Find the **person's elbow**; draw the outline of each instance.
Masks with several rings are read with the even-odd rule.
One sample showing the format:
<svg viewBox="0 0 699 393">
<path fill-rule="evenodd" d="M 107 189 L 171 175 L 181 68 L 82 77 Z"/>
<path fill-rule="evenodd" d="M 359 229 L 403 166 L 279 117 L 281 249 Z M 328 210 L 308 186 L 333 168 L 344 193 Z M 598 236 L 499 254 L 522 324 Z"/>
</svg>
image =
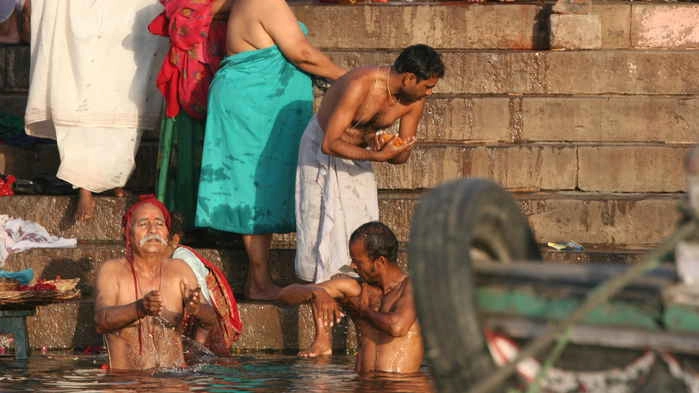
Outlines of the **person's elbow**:
<svg viewBox="0 0 699 393">
<path fill-rule="evenodd" d="M 323 143 L 321 145 L 321 150 L 323 154 L 330 155 L 334 155 L 334 151 L 332 147 L 332 143 L 328 141 L 323 141 Z"/>
<path fill-rule="evenodd" d="M 304 40 L 305 41 L 292 46 L 290 50 L 285 54 L 288 59 L 297 66 L 301 67 L 308 64 L 314 64 L 315 54 L 315 50 L 308 42 Z"/>
<path fill-rule="evenodd" d="M 390 327 L 389 328 L 388 334 L 392 336 L 393 337 L 402 337 L 407 335 L 410 329 L 410 324 L 398 322 L 396 323 L 392 323 Z"/>
<path fill-rule="evenodd" d="M 97 334 L 103 334 L 108 333 L 109 329 L 108 330 L 107 322 L 105 316 L 103 312 L 96 312 L 95 314 L 94 321 L 96 329 Z"/>
</svg>

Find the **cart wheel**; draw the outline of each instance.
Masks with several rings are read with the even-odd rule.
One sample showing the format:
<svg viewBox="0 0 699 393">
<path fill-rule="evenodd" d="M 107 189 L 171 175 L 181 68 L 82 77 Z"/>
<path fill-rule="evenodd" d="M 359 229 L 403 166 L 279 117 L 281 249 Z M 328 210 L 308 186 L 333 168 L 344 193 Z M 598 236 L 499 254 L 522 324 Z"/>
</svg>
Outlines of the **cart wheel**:
<svg viewBox="0 0 699 393">
<path fill-rule="evenodd" d="M 416 304 L 427 348 L 427 355 L 432 367 L 440 393 L 464 392 L 484 376 L 493 371 L 494 366 L 488 354 L 477 316 L 473 290 L 474 282 L 470 261 L 479 257 L 506 263 L 513 260 L 542 260 L 538 248 L 527 220 L 520 211 L 519 205 L 508 192 L 492 181 L 481 179 L 469 179 L 446 184 L 428 193 L 420 202 L 413 220 L 409 244 L 409 265 L 415 289 Z"/>
</svg>

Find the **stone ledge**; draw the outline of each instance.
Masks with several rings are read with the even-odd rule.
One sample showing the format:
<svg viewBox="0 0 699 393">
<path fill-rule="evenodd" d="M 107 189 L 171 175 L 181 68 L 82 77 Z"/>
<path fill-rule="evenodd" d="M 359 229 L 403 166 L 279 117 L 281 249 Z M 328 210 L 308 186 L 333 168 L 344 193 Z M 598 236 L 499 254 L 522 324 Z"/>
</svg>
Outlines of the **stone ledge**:
<svg viewBox="0 0 699 393">
<path fill-rule="evenodd" d="M 435 93 L 448 94 L 562 94 L 584 95 L 609 94 L 640 95 L 648 94 L 659 95 L 670 95 L 674 94 L 691 95 L 699 94 L 699 80 L 690 76 L 699 73 L 699 51 L 680 51 L 658 50 L 651 51 L 617 50 L 601 50 L 595 51 L 451 51 L 442 53 L 446 68 L 445 78 L 435 88 Z M 393 63 L 398 51 L 367 51 L 327 51 L 331 58 L 339 64 L 348 67 Z"/>
<path fill-rule="evenodd" d="M 573 240 L 581 244 L 612 248 L 652 248 L 673 232 L 680 215 L 678 209 L 681 194 L 613 194 L 570 192 L 559 193 L 515 193 L 514 197 L 518 200 L 540 244 L 544 244 L 550 241 L 566 241 Z M 380 200 L 381 220 L 395 230 L 399 239 L 407 241 L 413 212 L 418 203 L 418 195 L 414 194 L 392 199 L 385 197 Z"/>
<path fill-rule="evenodd" d="M 671 233 L 679 216 L 677 208 L 681 193 L 645 193 L 611 194 L 588 192 L 554 192 L 548 193 L 515 193 L 515 198 L 519 200 L 540 242 L 567 240 L 574 240 L 580 243 L 612 246 L 639 247 L 652 247 Z M 11 214 L 43 224 L 50 233 L 66 237 L 75 237 L 86 240 L 121 240 L 120 225 L 126 202 L 122 199 L 110 197 L 97 197 L 97 219 L 90 222 L 69 226 L 63 226 L 72 203 L 69 197 L 16 196 L 0 198 L 0 212 L 14 212 Z M 379 196 L 380 218 L 395 231 L 400 242 L 407 242 L 412 215 L 421 192 L 383 192 Z M 284 235 L 283 247 L 293 247 L 293 235 Z"/>
<path fill-rule="evenodd" d="M 241 302 L 239 306 L 244 326 L 244 333 L 234 347 L 234 351 L 295 350 L 307 348 L 312 341 L 314 332 L 310 308 L 307 304 L 299 307 L 281 307 L 266 303 L 257 303 Z M 85 300 L 37 307 L 37 315 L 27 319 L 30 347 L 37 349 L 44 347 L 54 350 L 85 347 L 95 345 L 102 345 L 102 338 L 95 332 L 93 304 L 92 300 Z M 335 351 L 350 351 L 356 348 L 356 336 L 351 322 L 344 321 L 334 332 Z"/>
</svg>

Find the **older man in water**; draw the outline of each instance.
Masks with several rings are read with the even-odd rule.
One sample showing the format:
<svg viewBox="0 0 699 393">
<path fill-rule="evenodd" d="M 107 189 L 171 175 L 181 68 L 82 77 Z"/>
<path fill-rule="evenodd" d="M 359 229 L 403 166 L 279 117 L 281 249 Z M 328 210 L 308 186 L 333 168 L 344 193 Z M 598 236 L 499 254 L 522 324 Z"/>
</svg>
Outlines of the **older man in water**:
<svg viewBox="0 0 699 393">
<path fill-rule="evenodd" d="M 309 350 L 299 353 L 303 357 L 313 357 L 331 354 L 332 348 L 329 328 L 343 316 L 334 298 L 348 310 L 359 331 L 360 349 L 357 357 L 356 370 L 361 374 L 376 372 L 413 373 L 419 370 L 423 359 L 424 348 L 414 305 L 412 285 L 407 274 L 396 264 L 398 242 L 390 228 L 379 222 L 369 222 L 356 229 L 351 235 L 349 242 L 351 266 L 360 278 L 340 277 L 315 285 L 290 285 L 281 290 L 279 299 L 288 304 L 312 302 L 316 327 L 315 341 Z"/>
<path fill-rule="evenodd" d="M 170 215 L 162 204 L 153 198 L 140 200 L 125 213 L 122 225 L 126 244 L 126 257 L 107 261 L 99 269 L 96 285 L 95 320 L 98 332 L 104 334 L 109 357 L 110 369 L 135 370 L 180 367 L 184 366 L 181 327 L 191 315 L 206 325 L 213 325 L 218 318 L 211 306 L 200 301 L 200 292 L 195 275 L 185 261 L 169 258 L 168 236 L 171 224 Z"/>
</svg>

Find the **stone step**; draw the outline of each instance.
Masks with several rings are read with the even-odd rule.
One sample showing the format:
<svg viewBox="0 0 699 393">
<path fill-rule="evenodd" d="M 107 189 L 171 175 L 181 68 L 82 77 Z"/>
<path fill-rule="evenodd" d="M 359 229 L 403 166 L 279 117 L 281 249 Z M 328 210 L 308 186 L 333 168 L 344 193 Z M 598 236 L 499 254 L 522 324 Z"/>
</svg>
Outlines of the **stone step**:
<svg viewBox="0 0 699 393">
<path fill-rule="evenodd" d="M 605 144 L 591 143 L 507 143 L 491 144 L 437 143 L 424 142 L 415 147 L 410 160 L 403 165 L 374 164 L 379 188 L 385 190 L 425 189 L 434 187 L 444 182 L 465 177 L 480 177 L 493 179 L 509 190 L 534 192 L 542 190 L 604 192 L 684 192 L 686 188 L 683 161 L 691 145 L 679 144 L 628 143 Z M 55 145 L 46 144 L 29 149 L 0 145 L 0 172 L 28 178 L 39 175 L 54 175 L 58 167 L 58 159 Z M 137 155 L 137 166 L 126 188 L 136 193 L 153 193 L 156 177 L 157 143 L 147 142 L 142 144 Z M 35 162 L 31 167 L 25 162 Z"/>
<path fill-rule="evenodd" d="M 682 193 L 659 193 L 655 194 L 637 193 L 614 194 L 583 192 L 534 193 L 515 193 L 540 243 L 573 240 L 584 245 L 638 248 L 652 247 L 672 232 L 679 217 L 678 206 Z M 96 219 L 71 225 L 70 219 L 75 200 L 64 196 L 15 196 L 0 198 L 0 214 L 8 214 L 43 224 L 51 234 L 87 240 L 121 240 L 120 222 L 128 201 L 124 198 L 97 197 Z M 394 230 L 400 241 L 407 241 L 413 212 L 418 202 L 420 191 L 410 192 L 381 192 L 379 199 L 381 219 Z M 293 248 L 295 243 L 294 234 L 275 236 L 274 248 Z"/>
<path fill-rule="evenodd" d="M 504 143 L 544 142 L 616 143 L 623 142 L 693 144 L 699 137 L 699 132 L 695 126 L 699 121 L 699 99 L 691 95 L 666 96 L 652 95 L 625 96 L 611 95 L 574 97 L 558 95 L 485 95 L 437 94 L 429 99 L 417 133 L 420 142 L 485 144 Z M 23 116 L 26 103 L 26 94 L 0 95 L 0 106 L 4 112 Z M 159 131 L 146 129 L 143 136 L 144 145 L 159 140 Z M 43 146 L 49 155 L 55 147 Z M 317 105 L 322 97 L 316 97 Z"/>
<path fill-rule="evenodd" d="M 699 91 L 699 81 L 688 77 L 699 71 L 699 51 L 657 50 L 544 51 L 483 51 L 455 50 L 441 53 L 446 69 L 445 78 L 435 87 L 435 93 L 450 94 L 538 94 L 604 95 L 611 94 L 638 95 L 696 95 Z M 365 65 L 393 63 L 399 52 L 394 50 L 381 51 L 373 50 L 326 51 L 334 61 L 343 66 L 352 68 Z"/>
<path fill-rule="evenodd" d="M 436 145 L 421 145 L 416 147 L 409 162 L 402 165 L 374 165 L 380 189 L 420 189 L 431 188 L 447 181 L 465 177 L 480 177 L 492 179 L 507 189 L 515 191 L 566 190 L 579 190 L 593 192 L 683 192 L 686 188 L 683 160 L 690 148 L 685 145 L 616 144 L 585 145 L 566 144 L 519 144 L 482 146 Z"/>
<path fill-rule="evenodd" d="M 297 350 L 307 348 L 313 340 L 314 328 L 310 308 L 306 305 L 295 307 L 283 307 L 268 303 L 248 302 L 241 302 L 239 306 L 244 327 L 244 333 L 235 345 L 235 350 L 243 352 L 270 350 Z M 102 344 L 102 337 L 96 333 L 94 322 L 94 303 L 90 298 L 85 300 L 53 304 L 37 307 L 37 315 L 27 318 L 28 335 L 30 347 L 36 349 L 44 347 L 54 350 L 61 349 L 80 348 Z M 334 346 L 337 351 L 353 351 L 356 347 L 356 339 L 353 323 L 345 321 L 334 330 Z"/>
<path fill-rule="evenodd" d="M 593 95 L 604 94 L 641 95 L 696 95 L 699 91 L 699 81 L 690 77 L 699 71 L 699 50 L 644 50 L 508 51 L 456 49 L 442 52 L 446 70 L 445 78 L 435 87 L 435 93 L 450 94 L 566 94 Z M 25 46 L 9 46 L 0 48 L 0 53 L 4 53 L 8 75 L 0 88 L 0 92 L 9 93 L 26 91 L 28 86 L 29 49 Z M 341 50 L 333 49 L 325 52 L 337 63 L 346 67 L 392 63 L 398 55 L 399 50 L 353 49 Z"/>
<path fill-rule="evenodd" d="M 0 144 L 0 173 L 11 174 L 19 178 L 31 179 L 37 176 L 54 176 L 57 172 L 60 162 L 57 146 L 52 143 L 42 143 L 27 147 L 20 147 Z M 153 193 L 155 180 L 157 176 L 157 167 L 158 145 L 157 141 L 145 141 L 140 144 L 135 160 L 136 166 L 126 185 L 127 189 L 137 192 Z M 26 165 L 29 161 L 33 165 Z"/>
<path fill-rule="evenodd" d="M 497 3 L 479 4 L 470 4 L 466 2 L 452 2 L 445 4 L 356 5 L 344 6 L 293 5 L 292 7 L 297 17 L 308 25 L 310 32 L 309 37 L 312 43 L 323 48 L 367 49 L 372 48 L 401 48 L 416 43 L 426 43 L 441 49 L 546 49 L 549 45 L 549 38 L 551 5 L 545 4 Z M 613 2 L 594 2 L 587 10 L 591 18 L 599 19 L 601 48 L 638 48 L 693 49 L 699 45 L 698 28 L 694 22 L 699 18 L 699 7 L 694 4 L 685 4 Z M 585 27 L 581 24 L 572 26 L 574 31 Z"/>
<path fill-rule="evenodd" d="M 11 271 L 19 271 L 25 269 L 32 269 L 36 279 L 53 280 L 58 274 L 63 278 L 80 278 L 80 290 L 86 296 L 92 296 L 94 292 L 94 285 L 97 272 L 102 263 L 110 259 L 124 257 L 124 246 L 122 242 L 106 242 L 81 243 L 75 248 L 47 249 L 33 249 L 23 252 L 10 255 L 2 268 Z M 249 267 L 249 261 L 243 248 L 215 247 L 217 248 L 195 248 L 198 252 L 224 272 L 236 295 L 241 299 Z M 295 250 L 291 248 L 280 248 L 276 247 L 271 250 L 269 264 L 272 278 L 278 285 L 285 286 L 300 281 L 295 278 L 294 266 Z M 407 260 L 406 247 L 402 244 L 398 254 L 398 262 L 401 267 L 407 268 Z"/>
</svg>

